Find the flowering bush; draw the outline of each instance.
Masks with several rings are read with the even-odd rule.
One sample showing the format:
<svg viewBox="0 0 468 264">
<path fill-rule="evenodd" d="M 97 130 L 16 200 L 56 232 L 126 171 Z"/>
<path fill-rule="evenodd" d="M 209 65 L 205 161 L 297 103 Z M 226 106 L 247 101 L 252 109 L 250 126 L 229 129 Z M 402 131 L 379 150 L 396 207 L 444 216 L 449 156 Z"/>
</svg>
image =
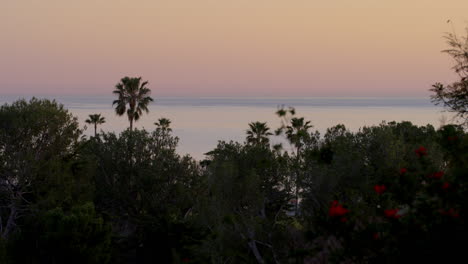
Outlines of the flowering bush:
<svg viewBox="0 0 468 264">
<path fill-rule="evenodd" d="M 340 203 L 333 201 L 329 209 L 329 217 L 333 219 L 346 215 L 345 223 L 337 223 L 329 228 L 340 243 L 334 250 L 335 261 L 364 262 L 382 262 L 389 263 L 406 261 L 427 262 L 454 260 L 463 255 L 463 247 L 468 241 L 468 231 L 466 227 L 466 216 L 468 208 L 468 175 L 467 138 L 463 131 L 455 126 L 446 126 L 440 130 L 439 144 L 443 147 L 436 154 L 424 146 L 417 146 L 412 152 L 415 159 L 408 155 L 410 162 L 404 167 L 396 168 L 394 174 L 380 179 L 386 184 L 377 184 L 372 187 L 374 195 L 356 194 L 346 202 Z M 441 164 L 435 164 L 431 162 L 431 155 L 443 155 L 445 161 Z"/>
<path fill-rule="evenodd" d="M 415 152 L 419 157 L 426 156 L 427 154 L 427 149 L 425 147 L 421 146 L 419 148 L 415 150 Z"/>
<path fill-rule="evenodd" d="M 343 223 L 348 221 L 349 220 L 345 217 L 344 216 L 350 211 L 346 209 L 336 200 L 332 202 L 329 211 L 329 216 L 333 218 L 339 218 L 340 221 L 343 222 Z"/>
<path fill-rule="evenodd" d="M 384 213 L 387 218 L 391 218 L 396 219 L 400 218 L 401 216 L 398 209 L 387 209 L 383 211 L 385 212 Z"/>
<path fill-rule="evenodd" d="M 377 194 L 382 194 L 384 191 L 385 193 L 386 187 L 385 185 L 376 185 L 375 184 L 374 189 Z"/>
</svg>

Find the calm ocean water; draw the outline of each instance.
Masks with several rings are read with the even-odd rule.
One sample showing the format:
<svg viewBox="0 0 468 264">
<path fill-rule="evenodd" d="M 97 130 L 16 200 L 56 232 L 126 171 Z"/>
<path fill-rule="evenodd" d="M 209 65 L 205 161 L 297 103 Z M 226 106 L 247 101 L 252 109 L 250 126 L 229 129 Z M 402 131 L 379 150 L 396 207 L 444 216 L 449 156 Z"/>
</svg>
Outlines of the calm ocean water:
<svg viewBox="0 0 468 264">
<path fill-rule="evenodd" d="M 418 125 L 431 124 L 438 128 L 444 118 L 449 122 L 451 116 L 440 108 L 433 105 L 428 98 L 290 98 L 164 98 L 157 98 L 149 107 L 150 113 L 144 116 L 136 123 L 136 127 L 152 130 L 157 119 L 164 117 L 171 119 L 174 134 L 180 138 L 178 153 L 183 154 L 189 154 L 197 159 L 202 159 L 205 153 L 214 148 L 219 140 L 225 140 L 244 141 L 249 122 L 258 121 L 266 122 L 273 130 L 280 126 L 280 120 L 274 113 L 280 105 L 296 107 L 298 117 L 302 116 L 311 121 L 315 129 L 322 133 L 329 127 L 339 124 L 343 124 L 353 132 L 364 126 L 377 125 L 384 121 L 410 121 Z M 81 126 L 85 125 L 84 121 L 89 114 L 100 113 L 106 118 L 106 123 L 98 127 L 102 130 L 120 132 L 128 127 L 128 122 L 126 118 L 116 116 L 112 107 L 113 96 L 60 96 L 56 97 L 46 96 L 41 98 L 55 99 L 77 116 Z M 22 96 L 0 96 L 0 104 L 10 103 Z M 90 135 L 94 132 L 91 127 L 86 130 L 85 134 Z M 272 138 L 272 142 L 281 142 L 281 138 Z"/>
</svg>

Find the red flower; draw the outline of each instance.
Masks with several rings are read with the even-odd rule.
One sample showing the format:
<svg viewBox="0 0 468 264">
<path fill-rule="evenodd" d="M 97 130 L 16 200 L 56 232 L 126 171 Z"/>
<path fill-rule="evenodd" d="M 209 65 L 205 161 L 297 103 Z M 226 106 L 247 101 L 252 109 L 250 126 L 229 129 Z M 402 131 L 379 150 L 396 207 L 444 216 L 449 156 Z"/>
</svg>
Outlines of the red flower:
<svg viewBox="0 0 468 264">
<path fill-rule="evenodd" d="M 187 263 L 191 261 L 190 260 L 189 258 L 183 258 L 182 261 L 183 263 Z"/>
<path fill-rule="evenodd" d="M 451 183 L 445 182 L 444 182 L 442 186 L 442 189 L 445 190 L 449 189 L 451 185 L 449 184 Z"/>
<path fill-rule="evenodd" d="M 456 136 L 448 136 L 448 140 L 451 141 L 456 140 L 459 138 Z"/>
<path fill-rule="evenodd" d="M 377 233 L 373 233 L 373 239 L 376 240 L 380 239 L 380 235 L 376 232 Z"/>
<path fill-rule="evenodd" d="M 348 221 L 349 220 L 345 217 L 343 217 L 339 220 L 344 223 Z"/>
<path fill-rule="evenodd" d="M 397 219 L 401 217 L 402 216 L 398 214 L 398 209 L 388 209 L 384 210 L 384 213 L 386 217 L 390 218 Z"/>
<path fill-rule="evenodd" d="M 458 218 L 459 216 L 459 212 L 452 208 L 448 209 L 450 210 L 445 210 L 441 209 L 439 212 L 443 215 L 448 216 L 452 216 L 454 218 Z"/>
<path fill-rule="evenodd" d="M 375 192 L 380 195 L 381 194 L 386 190 L 386 186 L 384 185 L 375 185 L 374 188 Z"/>
<path fill-rule="evenodd" d="M 333 201 L 329 210 L 329 216 L 332 217 L 339 217 L 343 216 L 349 212 L 349 210 L 345 209 L 342 205 L 338 203 L 338 201 L 334 200 L 336 201 Z"/>
<path fill-rule="evenodd" d="M 453 217 L 456 218 L 460 217 L 459 216 L 459 212 L 452 208 L 451 208 L 448 210 L 448 214 Z"/>
<path fill-rule="evenodd" d="M 421 146 L 419 148 L 415 150 L 415 153 L 419 156 L 417 157 L 421 157 L 427 155 L 427 149 L 425 147 Z"/>
<path fill-rule="evenodd" d="M 400 174 L 405 174 L 407 171 L 407 169 L 405 168 L 401 168 L 400 170 Z"/>
<path fill-rule="evenodd" d="M 434 173 L 430 175 L 429 174 L 429 178 L 439 179 L 442 178 L 443 174 L 444 176 L 444 172 L 443 171 L 439 171 Z"/>
<path fill-rule="evenodd" d="M 440 209 L 439 212 L 441 215 L 448 215 L 448 212 L 442 209 Z"/>
</svg>

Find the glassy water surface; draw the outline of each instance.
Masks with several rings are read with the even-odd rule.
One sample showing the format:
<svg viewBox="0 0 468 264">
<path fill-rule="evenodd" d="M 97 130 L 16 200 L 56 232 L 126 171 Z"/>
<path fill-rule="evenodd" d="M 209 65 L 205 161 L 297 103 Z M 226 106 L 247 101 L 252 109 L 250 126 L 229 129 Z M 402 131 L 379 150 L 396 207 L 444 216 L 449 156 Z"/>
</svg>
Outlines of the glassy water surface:
<svg viewBox="0 0 468 264">
<path fill-rule="evenodd" d="M 450 121 L 451 114 L 442 112 L 442 108 L 434 106 L 428 98 L 291 98 L 168 98 L 157 98 L 149 107 L 150 112 L 136 122 L 135 127 L 151 130 L 155 127 L 154 123 L 161 117 L 169 118 L 175 135 L 180 138 L 178 150 L 179 154 L 189 154 L 197 159 L 203 159 L 205 153 L 213 149 L 219 140 L 225 140 L 244 141 L 248 123 L 255 121 L 267 122 L 273 130 L 280 126 L 280 119 L 274 114 L 280 105 L 295 107 L 298 116 L 302 116 L 311 121 L 315 129 L 323 134 L 327 128 L 339 124 L 343 124 L 353 132 L 364 126 L 377 125 L 384 121 L 410 121 L 418 125 L 433 124 L 436 128 L 440 125 L 443 119 Z M 107 132 L 111 131 L 120 132 L 128 127 L 128 121 L 126 117 L 120 117 L 116 115 L 112 106 L 112 101 L 116 98 L 109 96 L 45 96 L 45 98 L 54 99 L 61 103 L 76 116 L 83 128 L 86 119 L 89 114 L 99 113 L 106 118 L 106 123 L 97 128 Z M 0 103 L 12 102 L 22 96 L 1 96 Z M 87 136 L 93 134 L 93 128 L 89 127 L 85 132 Z M 281 142 L 281 138 L 272 138 L 272 142 Z"/>
</svg>

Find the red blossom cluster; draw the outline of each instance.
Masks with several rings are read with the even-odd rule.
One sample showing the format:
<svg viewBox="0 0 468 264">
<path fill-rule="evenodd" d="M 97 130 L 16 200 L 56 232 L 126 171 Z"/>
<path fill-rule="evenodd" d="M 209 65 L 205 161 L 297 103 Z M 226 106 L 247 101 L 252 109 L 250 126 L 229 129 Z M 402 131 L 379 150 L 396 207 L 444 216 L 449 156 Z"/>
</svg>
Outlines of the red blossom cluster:
<svg viewBox="0 0 468 264">
<path fill-rule="evenodd" d="M 384 191 L 385 193 L 386 187 L 385 185 L 375 185 L 374 188 L 375 192 L 380 195 L 380 193 L 381 195 Z"/>
<path fill-rule="evenodd" d="M 341 217 L 348 213 L 349 211 L 349 210 L 343 207 L 338 201 L 334 200 L 335 201 L 332 201 L 329 211 L 329 216 L 332 217 Z M 343 217 L 341 220 L 342 222 L 346 222 L 346 220 L 343 221 Z"/>
<path fill-rule="evenodd" d="M 373 239 L 376 240 L 380 239 L 380 237 L 379 233 L 375 232 L 374 234 L 373 232 Z"/>
<path fill-rule="evenodd" d="M 421 157 L 427 155 L 427 149 L 425 147 L 421 146 L 419 148 L 415 150 L 415 153 L 419 156 L 417 157 Z"/>
<path fill-rule="evenodd" d="M 397 219 L 401 217 L 402 216 L 398 214 L 398 209 L 387 209 L 383 211 L 385 212 L 384 213 L 387 218 Z"/>
<path fill-rule="evenodd" d="M 445 210 L 441 209 L 440 212 L 441 214 L 446 216 L 450 216 L 454 218 L 458 218 L 459 216 L 459 212 L 453 208 L 449 208 L 451 209 Z"/>
<path fill-rule="evenodd" d="M 443 177 L 444 173 L 443 171 L 439 171 L 434 173 L 433 173 L 428 176 L 430 178 L 437 179 L 441 179 Z"/>
<path fill-rule="evenodd" d="M 331 205 L 329 209 L 329 216 L 334 218 L 344 223 L 348 221 L 347 215 L 350 211 L 344 207 L 337 200 L 331 202 Z M 390 221 L 399 219 L 405 216 L 405 213 L 401 210 L 397 208 L 388 208 L 383 211 L 383 216 L 390 220 Z M 460 218 L 460 212 L 458 209 L 450 208 L 448 209 L 440 209 L 439 212 L 441 215 L 446 216 L 453 218 Z M 372 187 L 377 194 L 377 195 L 381 195 L 387 191 L 387 186 L 383 184 L 377 184 Z M 439 180 L 444 178 L 444 171 L 436 171 L 429 174 L 427 178 Z M 417 154 L 420 158 L 429 154 L 426 148 L 421 146 L 413 151 Z M 442 190 L 447 191 L 453 188 L 451 183 L 447 181 L 441 180 L 439 185 Z M 378 240 L 382 239 L 382 234 L 375 231 L 372 235 L 372 240 Z M 408 173 L 408 169 L 402 166 L 399 170 L 399 174 L 403 175 Z M 456 140 L 456 136 L 452 139 L 449 136 L 449 140 Z M 427 185 L 426 181 L 423 181 L 423 185 Z M 380 208 L 380 205 L 377 207 Z"/>
<path fill-rule="evenodd" d="M 448 190 L 451 186 L 449 182 L 444 182 L 442 185 L 442 189 L 444 190 Z"/>
</svg>

